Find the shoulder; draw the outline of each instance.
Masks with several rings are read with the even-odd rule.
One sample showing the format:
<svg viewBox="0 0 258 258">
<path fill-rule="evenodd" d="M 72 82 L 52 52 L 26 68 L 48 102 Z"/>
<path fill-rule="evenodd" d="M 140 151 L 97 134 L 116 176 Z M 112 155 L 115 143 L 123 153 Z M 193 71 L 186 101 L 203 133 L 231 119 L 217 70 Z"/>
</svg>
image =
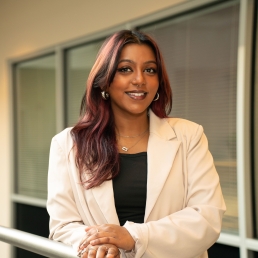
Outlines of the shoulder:
<svg viewBox="0 0 258 258">
<path fill-rule="evenodd" d="M 196 123 L 185 119 L 179 118 L 165 118 L 167 122 L 174 131 L 177 132 L 179 131 L 183 133 L 194 133 L 199 130 L 202 129 L 202 126 Z"/>
<path fill-rule="evenodd" d="M 179 118 L 170 117 L 166 118 L 160 118 L 155 115 L 151 110 L 150 112 L 150 132 L 164 139 L 168 140 L 173 138 L 176 137 L 179 139 L 188 138 L 186 139 L 193 138 L 196 134 L 200 136 L 201 136 L 203 132 L 203 127 L 198 124 L 194 122 L 185 119 Z"/>
<path fill-rule="evenodd" d="M 52 139 L 52 144 L 56 143 L 58 145 L 63 149 L 68 149 L 70 150 L 73 146 L 73 141 L 71 133 L 72 127 L 68 128 L 67 128 L 62 131 L 54 136 Z"/>
<path fill-rule="evenodd" d="M 206 137 L 202 126 L 194 122 L 185 119 L 177 118 L 167 118 L 167 122 L 174 133 L 177 140 L 183 143 L 183 147 L 188 151 L 192 149 L 199 144 L 199 146 L 201 146 L 206 149 L 208 148 L 207 142 L 208 144 L 208 142 Z"/>
<path fill-rule="evenodd" d="M 180 140 L 189 142 L 195 139 L 196 140 L 198 141 L 204 134 L 204 131 L 202 126 L 196 123 L 185 119 L 179 118 L 166 118 L 167 122 L 172 130 L 173 130 L 177 138 Z"/>
<path fill-rule="evenodd" d="M 59 142 L 59 141 L 61 142 L 67 140 L 72 140 L 71 133 L 72 127 L 71 127 L 64 129 L 64 130 L 57 134 L 53 137 L 53 140 L 55 140 Z"/>
</svg>

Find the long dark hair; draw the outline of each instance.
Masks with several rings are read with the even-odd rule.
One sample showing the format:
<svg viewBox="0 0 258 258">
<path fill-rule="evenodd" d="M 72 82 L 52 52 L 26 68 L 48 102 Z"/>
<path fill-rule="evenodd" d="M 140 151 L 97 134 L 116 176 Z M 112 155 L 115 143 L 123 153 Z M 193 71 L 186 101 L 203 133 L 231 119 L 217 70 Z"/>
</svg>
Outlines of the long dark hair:
<svg viewBox="0 0 258 258">
<path fill-rule="evenodd" d="M 112 35 L 105 41 L 100 49 L 95 63 L 89 75 L 87 82 L 86 92 L 81 104 L 81 116 L 78 122 L 71 131 L 72 136 L 74 140 L 74 147 L 76 152 L 75 161 L 79 170 L 81 183 L 88 189 L 98 186 L 107 180 L 114 178 L 119 173 L 119 154 L 116 141 L 115 127 L 113 114 L 109 100 L 104 100 L 101 96 L 101 91 L 106 90 L 112 82 L 115 75 L 120 55 L 123 48 L 126 44 L 144 44 L 150 46 L 155 55 L 157 64 L 157 72 L 159 80 L 159 87 L 158 89 L 159 97 L 158 101 L 152 102 L 149 108 L 160 118 L 165 118 L 170 112 L 172 108 L 172 94 L 167 74 L 161 53 L 155 41 L 150 36 L 138 31 L 123 30 Z M 88 180 L 85 179 L 84 175 L 85 171 L 89 176 Z"/>
</svg>

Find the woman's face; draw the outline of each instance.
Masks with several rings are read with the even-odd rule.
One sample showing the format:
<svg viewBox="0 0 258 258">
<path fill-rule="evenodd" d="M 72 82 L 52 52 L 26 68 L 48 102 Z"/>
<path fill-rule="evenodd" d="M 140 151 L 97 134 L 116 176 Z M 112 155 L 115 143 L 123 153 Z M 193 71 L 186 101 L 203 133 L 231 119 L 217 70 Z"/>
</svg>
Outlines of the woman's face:
<svg viewBox="0 0 258 258">
<path fill-rule="evenodd" d="M 123 47 L 119 60 L 117 70 L 113 80 L 108 89 L 108 92 L 110 96 L 111 106 L 114 114 L 127 115 L 138 115 L 148 111 L 147 109 L 153 100 L 159 87 L 159 81 L 157 71 L 157 65 L 154 53 L 150 47 L 146 45 L 128 44 Z"/>
</svg>

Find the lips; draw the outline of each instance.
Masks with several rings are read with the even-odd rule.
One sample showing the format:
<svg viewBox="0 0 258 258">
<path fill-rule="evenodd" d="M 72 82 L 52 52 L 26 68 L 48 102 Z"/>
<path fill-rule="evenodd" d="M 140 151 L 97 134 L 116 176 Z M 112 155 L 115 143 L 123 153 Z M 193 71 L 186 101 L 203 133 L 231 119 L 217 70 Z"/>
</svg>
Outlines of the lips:
<svg viewBox="0 0 258 258">
<path fill-rule="evenodd" d="M 138 92 L 140 91 L 134 92 L 136 91 L 132 91 L 128 92 L 125 92 L 129 97 L 135 100 L 141 100 L 145 98 L 147 94 L 147 92 L 142 92 L 144 91 Z"/>
</svg>

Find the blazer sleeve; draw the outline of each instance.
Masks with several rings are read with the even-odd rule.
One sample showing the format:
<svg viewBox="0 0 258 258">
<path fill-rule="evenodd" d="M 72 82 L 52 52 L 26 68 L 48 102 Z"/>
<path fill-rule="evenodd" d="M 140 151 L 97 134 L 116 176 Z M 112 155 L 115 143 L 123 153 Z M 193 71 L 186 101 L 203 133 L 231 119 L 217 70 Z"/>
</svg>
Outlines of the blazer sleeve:
<svg viewBox="0 0 258 258">
<path fill-rule="evenodd" d="M 213 163 L 213 159 L 208 149 L 208 143 L 201 126 L 198 127 L 194 134 L 183 138 L 188 138 L 187 143 L 183 143 L 186 155 L 185 158 L 186 167 L 184 172 L 187 179 L 186 207 L 179 211 L 169 215 L 156 221 L 152 221 L 141 224 L 131 222 L 127 222 L 124 226 L 130 233 L 136 242 L 135 249 L 135 255 L 130 254 L 136 258 L 143 257 L 145 253 L 147 257 L 160 257 L 181 258 L 200 257 L 218 238 L 221 230 L 221 226 L 222 216 L 226 209 L 219 182 L 219 178 Z"/>
<path fill-rule="evenodd" d="M 72 246 L 77 250 L 79 244 L 82 239 L 85 235 L 85 226 L 79 213 L 76 204 L 73 193 L 69 175 L 68 166 L 68 155 L 66 151 L 60 146 L 55 136 L 51 143 L 49 164 L 48 179 L 48 192 L 47 209 L 50 216 L 50 233 L 49 238 L 56 241 L 59 241 Z"/>
</svg>

